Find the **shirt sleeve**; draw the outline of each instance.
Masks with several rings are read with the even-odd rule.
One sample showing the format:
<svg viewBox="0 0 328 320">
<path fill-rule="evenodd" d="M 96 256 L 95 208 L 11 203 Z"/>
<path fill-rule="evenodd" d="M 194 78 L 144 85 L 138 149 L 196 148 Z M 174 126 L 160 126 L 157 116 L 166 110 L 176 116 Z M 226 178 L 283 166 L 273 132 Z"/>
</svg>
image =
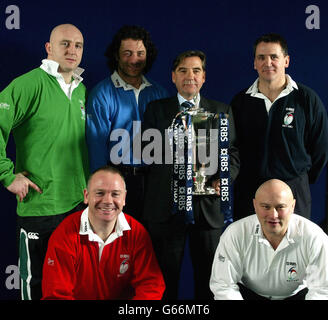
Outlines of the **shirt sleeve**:
<svg viewBox="0 0 328 320">
<path fill-rule="evenodd" d="M 23 121 L 25 116 L 25 112 L 33 99 L 33 92 L 29 85 L 23 86 L 19 80 L 15 80 L 0 93 L 0 180 L 5 187 L 7 187 L 12 183 L 15 178 L 14 169 L 14 163 L 6 156 L 6 148 L 11 131 Z"/>
<path fill-rule="evenodd" d="M 135 296 L 131 299 L 136 300 L 161 300 L 165 289 L 165 283 L 152 246 L 151 240 L 147 232 L 143 226 L 139 225 L 137 244 L 136 251 L 134 257 L 134 270 L 132 279 L 131 284 L 135 291 Z"/>
<path fill-rule="evenodd" d="M 215 254 L 212 266 L 212 271 L 210 279 L 210 288 L 214 295 L 214 300 L 243 300 L 242 296 L 239 290 L 237 283 L 240 282 L 242 275 L 242 268 L 241 255 L 232 237 L 232 230 L 229 226 L 219 240 L 220 241 Z"/>
<path fill-rule="evenodd" d="M 306 284 L 309 290 L 305 298 L 307 300 L 328 300 L 328 271 L 327 267 L 328 263 L 328 240 L 325 234 L 321 237 L 317 237 L 309 250 L 310 256 L 309 264 L 306 270 Z"/>
<path fill-rule="evenodd" d="M 88 149 L 90 169 L 91 174 L 97 169 L 103 166 L 108 164 L 109 160 L 109 141 L 111 129 L 111 121 L 110 114 L 109 97 L 106 97 L 104 92 L 96 87 L 91 93 L 88 98 L 87 105 L 86 136 L 86 140 Z"/>
<path fill-rule="evenodd" d="M 42 300 L 74 300 L 73 291 L 75 287 L 76 279 L 75 275 L 76 265 L 76 255 L 73 250 L 74 244 L 70 241 L 66 241 L 67 237 L 61 231 L 61 229 L 57 228 L 49 240 L 48 247 L 43 267 L 42 290 Z"/>
</svg>

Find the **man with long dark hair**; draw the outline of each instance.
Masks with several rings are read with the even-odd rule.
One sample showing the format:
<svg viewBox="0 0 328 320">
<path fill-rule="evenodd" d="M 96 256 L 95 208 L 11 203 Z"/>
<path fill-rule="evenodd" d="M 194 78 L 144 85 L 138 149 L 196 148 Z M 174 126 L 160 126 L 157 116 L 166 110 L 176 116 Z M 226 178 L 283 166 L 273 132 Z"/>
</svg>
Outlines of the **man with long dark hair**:
<svg viewBox="0 0 328 320">
<path fill-rule="evenodd" d="M 87 126 L 86 130 L 91 172 L 108 163 L 118 166 L 125 177 L 128 188 L 132 191 L 127 198 L 125 211 L 139 219 L 143 204 L 143 195 L 145 167 L 141 159 L 141 155 L 136 155 L 136 150 L 142 151 L 139 141 L 140 125 L 146 105 L 151 101 L 168 96 L 166 90 L 156 83 L 145 78 L 144 74 L 149 71 L 157 56 L 157 50 L 151 39 L 150 35 L 144 28 L 137 26 L 123 26 L 116 34 L 105 52 L 110 70 L 112 75 L 99 83 L 92 91 L 89 97 L 87 107 Z"/>
</svg>

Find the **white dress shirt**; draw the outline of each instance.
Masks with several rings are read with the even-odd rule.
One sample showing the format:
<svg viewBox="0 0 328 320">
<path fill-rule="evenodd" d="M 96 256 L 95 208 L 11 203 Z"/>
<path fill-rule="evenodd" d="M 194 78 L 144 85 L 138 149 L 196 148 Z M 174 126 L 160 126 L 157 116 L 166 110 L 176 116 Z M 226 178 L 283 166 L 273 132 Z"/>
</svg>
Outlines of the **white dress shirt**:
<svg viewBox="0 0 328 320">
<path fill-rule="evenodd" d="M 198 93 L 195 97 L 190 100 L 186 100 L 185 98 L 180 95 L 180 93 L 177 93 L 177 95 L 179 102 L 180 105 L 184 102 L 186 101 L 189 102 L 196 107 L 199 107 L 200 98 L 200 94 Z"/>
</svg>

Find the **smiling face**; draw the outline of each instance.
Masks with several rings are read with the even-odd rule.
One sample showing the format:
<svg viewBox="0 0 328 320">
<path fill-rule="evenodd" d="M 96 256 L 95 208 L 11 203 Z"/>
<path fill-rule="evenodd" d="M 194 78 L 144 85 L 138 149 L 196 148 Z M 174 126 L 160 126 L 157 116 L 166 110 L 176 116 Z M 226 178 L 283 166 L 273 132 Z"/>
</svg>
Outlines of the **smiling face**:
<svg viewBox="0 0 328 320">
<path fill-rule="evenodd" d="M 203 68 L 201 59 L 197 56 L 193 56 L 191 57 L 187 57 L 181 61 L 181 62 L 172 73 L 172 80 L 181 96 L 188 100 L 190 100 L 196 96 L 199 92 L 202 86 L 205 81 L 205 72 Z"/>
<path fill-rule="evenodd" d="M 284 54 L 281 46 L 279 43 L 269 42 L 260 42 L 256 48 L 254 62 L 254 68 L 258 73 L 260 81 L 269 82 L 269 83 L 274 82 L 280 83 L 285 81 L 285 70 L 289 65 L 289 56 Z"/>
<path fill-rule="evenodd" d="M 289 186 L 280 180 L 269 180 L 260 187 L 256 193 L 255 199 L 253 200 L 254 208 L 261 225 L 263 233 L 269 241 L 274 240 L 275 243 L 280 242 L 287 230 L 290 218 L 294 210 L 295 204 L 295 200 Z"/>
<path fill-rule="evenodd" d="M 118 72 L 122 79 L 129 83 L 135 79 L 133 78 L 141 79 L 142 73 L 146 65 L 146 61 L 147 55 L 146 49 L 142 40 L 126 39 L 121 41 L 121 44 L 119 49 L 118 64 Z"/>
<path fill-rule="evenodd" d="M 119 174 L 101 170 L 95 173 L 91 178 L 88 185 L 88 189 L 84 190 L 84 201 L 89 207 L 89 218 L 92 225 L 97 226 L 108 223 L 115 223 L 118 215 L 122 210 L 125 203 L 126 194 L 125 183 Z"/>
<path fill-rule="evenodd" d="M 48 54 L 48 59 L 55 61 L 59 64 L 58 72 L 66 74 L 69 76 L 73 74 L 73 71 L 77 68 L 81 61 L 83 52 L 83 37 L 81 33 L 75 26 L 67 24 L 58 26 L 53 30 L 50 37 L 50 41 L 46 43 L 45 47 Z"/>
</svg>

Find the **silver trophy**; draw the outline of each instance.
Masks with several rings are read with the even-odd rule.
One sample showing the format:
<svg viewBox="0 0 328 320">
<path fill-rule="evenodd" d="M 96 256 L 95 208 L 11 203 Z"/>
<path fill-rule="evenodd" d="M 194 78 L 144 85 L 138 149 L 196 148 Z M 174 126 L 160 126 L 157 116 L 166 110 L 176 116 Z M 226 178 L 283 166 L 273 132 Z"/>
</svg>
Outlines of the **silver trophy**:
<svg viewBox="0 0 328 320">
<path fill-rule="evenodd" d="M 218 148 L 219 144 L 218 139 L 218 132 L 219 126 L 218 115 L 204 110 L 204 109 L 197 107 L 193 107 L 186 112 L 191 116 L 192 130 L 192 142 L 193 184 L 194 186 L 193 195 L 211 195 L 215 194 L 215 190 L 209 183 L 209 178 L 218 171 Z"/>
</svg>

